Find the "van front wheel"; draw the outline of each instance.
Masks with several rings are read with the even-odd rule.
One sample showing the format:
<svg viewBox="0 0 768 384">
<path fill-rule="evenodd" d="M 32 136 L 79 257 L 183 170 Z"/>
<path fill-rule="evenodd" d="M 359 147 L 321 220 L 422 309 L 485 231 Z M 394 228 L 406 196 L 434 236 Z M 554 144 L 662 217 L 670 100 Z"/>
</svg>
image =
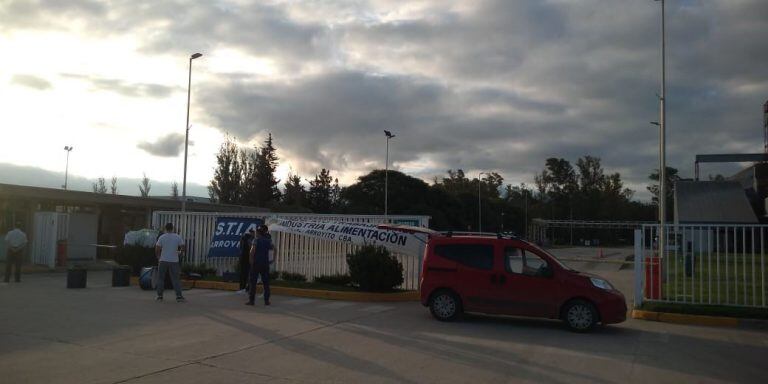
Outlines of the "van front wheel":
<svg viewBox="0 0 768 384">
<path fill-rule="evenodd" d="M 461 302 L 455 293 L 447 290 L 441 290 L 432 295 L 429 304 L 430 311 L 435 318 L 440 321 L 452 321 L 457 319 L 461 315 L 462 311 Z"/>
<path fill-rule="evenodd" d="M 592 330 L 599 321 L 599 316 L 597 311 L 593 304 L 587 301 L 577 299 L 569 302 L 563 309 L 563 319 L 569 329 L 575 332 L 587 332 Z"/>
</svg>

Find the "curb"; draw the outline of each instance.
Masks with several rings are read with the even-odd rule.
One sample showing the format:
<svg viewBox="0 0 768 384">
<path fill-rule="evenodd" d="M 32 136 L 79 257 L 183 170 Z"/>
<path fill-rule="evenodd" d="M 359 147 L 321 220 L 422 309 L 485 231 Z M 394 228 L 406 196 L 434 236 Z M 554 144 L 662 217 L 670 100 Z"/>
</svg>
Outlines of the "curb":
<svg viewBox="0 0 768 384">
<path fill-rule="evenodd" d="M 419 301 L 420 297 L 418 291 L 412 291 L 392 293 L 374 293 L 347 291 L 338 291 L 318 290 L 276 286 L 272 285 L 271 290 L 273 294 L 289 296 L 330 300 L 355 301 L 360 302 L 396 302 Z M 199 280 L 195 282 L 191 280 L 181 280 L 185 287 L 191 287 L 203 289 L 208 289 L 234 291 L 239 290 L 239 284 L 224 282 Z M 131 276 L 131 285 L 138 285 L 138 277 Z"/>
<path fill-rule="evenodd" d="M 768 328 L 768 321 L 757 319 L 748 319 L 725 317 L 703 315 L 681 314 L 675 313 L 657 312 L 633 309 L 630 317 L 635 319 L 680 324 L 711 326 L 733 327 L 746 328 L 760 328 L 764 329 Z"/>
</svg>

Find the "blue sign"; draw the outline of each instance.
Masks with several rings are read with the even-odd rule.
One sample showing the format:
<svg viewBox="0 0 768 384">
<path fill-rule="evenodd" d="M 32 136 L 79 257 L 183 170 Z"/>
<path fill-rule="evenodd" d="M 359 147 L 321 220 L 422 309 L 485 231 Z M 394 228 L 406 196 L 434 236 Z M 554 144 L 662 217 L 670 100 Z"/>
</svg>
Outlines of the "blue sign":
<svg viewBox="0 0 768 384">
<path fill-rule="evenodd" d="M 250 229 L 254 229 L 265 222 L 261 219 L 257 218 L 233 217 L 218 217 L 216 223 L 214 234 L 210 244 L 208 255 L 209 258 L 220 257 L 238 257 L 240 254 L 240 242 L 242 235 Z"/>
</svg>

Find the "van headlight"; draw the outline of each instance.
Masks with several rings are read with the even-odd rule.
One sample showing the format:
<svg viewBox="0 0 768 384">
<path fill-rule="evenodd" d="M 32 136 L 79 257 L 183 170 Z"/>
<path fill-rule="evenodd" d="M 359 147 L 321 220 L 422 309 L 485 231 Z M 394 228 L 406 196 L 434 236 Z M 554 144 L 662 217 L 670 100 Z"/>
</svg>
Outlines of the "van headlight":
<svg viewBox="0 0 768 384">
<path fill-rule="evenodd" d="M 598 288 L 606 290 L 612 290 L 614 289 L 611 284 L 607 281 L 603 279 L 597 278 L 590 278 L 592 285 Z"/>
</svg>

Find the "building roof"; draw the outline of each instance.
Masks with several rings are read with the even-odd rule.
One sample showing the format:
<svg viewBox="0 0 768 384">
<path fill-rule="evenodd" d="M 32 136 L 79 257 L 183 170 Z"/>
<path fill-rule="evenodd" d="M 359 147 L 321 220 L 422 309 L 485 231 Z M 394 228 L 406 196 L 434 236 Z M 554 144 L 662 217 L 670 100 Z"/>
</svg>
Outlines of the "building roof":
<svg viewBox="0 0 768 384">
<path fill-rule="evenodd" d="M 754 224 L 759 222 L 748 200 L 742 185 L 736 181 L 677 181 L 675 185 L 674 193 L 675 201 L 675 222 L 679 224 L 703 224 L 707 223 L 716 224 L 736 224 Z"/>
<path fill-rule="evenodd" d="M 105 194 L 89 192 L 17 185 L 0 183 L 0 199 L 9 199 L 47 202 L 59 205 L 115 205 L 130 208 L 142 208 L 156 210 L 180 210 L 182 201 L 159 197 L 145 197 L 122 195 Z M 218 212 L 268 212 L 268 209 L 256 207 L 202 202 L 198 199 L 187 199 L 186 210 L 193 211 Z"/>
</svg>

